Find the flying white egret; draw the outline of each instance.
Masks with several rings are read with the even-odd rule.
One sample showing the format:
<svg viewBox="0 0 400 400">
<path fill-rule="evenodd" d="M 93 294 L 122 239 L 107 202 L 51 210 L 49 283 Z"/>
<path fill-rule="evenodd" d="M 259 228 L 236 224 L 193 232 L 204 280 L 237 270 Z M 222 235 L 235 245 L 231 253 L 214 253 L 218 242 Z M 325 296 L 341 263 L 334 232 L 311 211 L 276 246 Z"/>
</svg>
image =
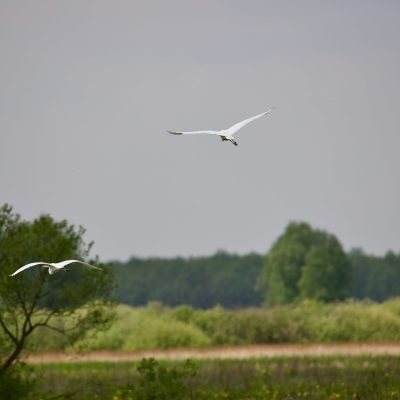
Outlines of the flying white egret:
<svg viewBox="0 0 400 400">
<path fill-rule="evenodd" d="M 234 140 L 233 136 L 236 132 L 249 123 L 271 112 L 275 107 L 274 107 L 262 113 L 244 120 L 235 124 L 229 128 L 218 131 L 207 130 L 182 132 L 178 131 L 166 131 L 172 134 L 176 135 L 193 134 L 211 134 L 220 136 L 222 141 L 229 141 L 236 146 L 239 144 Z"/>
<path fill-rule="evenodd" d="M 65 260 L 67 261 L 62 261 L 57 263 L 39 262 L 34 262 L 23 266 L 9 276 L 13 276 L 25 270 L 34 266 L 41 265 L 45 268 L 49 268 L 48 269 L 49 274 L 52 274 L 58 271 L 63 269 L 68 265 L 74 263 L 79 263 L 89 267 L 92 268 L 101 270 L 101 269 L 85 262 L 77 260 Z"/>
</svg>

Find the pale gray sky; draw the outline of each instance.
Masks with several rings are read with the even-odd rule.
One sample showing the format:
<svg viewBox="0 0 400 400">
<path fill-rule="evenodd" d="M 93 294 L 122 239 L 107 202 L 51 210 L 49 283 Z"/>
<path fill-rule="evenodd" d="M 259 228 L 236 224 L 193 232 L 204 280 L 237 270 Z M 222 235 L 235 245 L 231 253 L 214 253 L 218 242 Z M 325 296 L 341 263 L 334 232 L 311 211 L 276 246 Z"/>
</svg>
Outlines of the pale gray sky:
<svg viewBox="0 0 400 400">
<path fill-rule="evenodd" d="M 94 252 L 104 259 L 157 255 L 161 256 L 209 254 L 220 248 L 233 252 L 266 251 L 290 220 L 303 220 L 336 234 L 346 249 L 357 246 L 379 255 L 390 249 L 400 251 L 400 76 L 400 1 L 210 1 L 87 1 L 28 1 L 0 0 L 0 203 L 8 202 L 28 220 L 44 212 L 87 228 L 86 240 L 95 240 Z M 221 129 L 272 106 L 278 109 L 244 128 L 238 135 L 239 147 L 210 136 L 185 137 L 168 135 L 165 130 Z"/>
</svg>

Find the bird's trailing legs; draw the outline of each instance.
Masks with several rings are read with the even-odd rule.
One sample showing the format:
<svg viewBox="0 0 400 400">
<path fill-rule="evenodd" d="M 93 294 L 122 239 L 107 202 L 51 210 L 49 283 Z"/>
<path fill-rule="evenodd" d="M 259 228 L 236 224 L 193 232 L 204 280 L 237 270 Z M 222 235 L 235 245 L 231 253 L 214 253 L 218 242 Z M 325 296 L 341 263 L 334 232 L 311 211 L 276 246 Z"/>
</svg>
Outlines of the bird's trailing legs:
<svg viewBox="0 0 400 400">
<path fill-rule="evenodd" d="M 233 139 L 227 139 L 236 146 L 239 144 Z"/>
<path fill-rule="evenodd" d="M 236 146 L 239 144 L 232 138 L 229 138 L 225 136 L 220 136 L 222 141 L 229 141 Z"/>
</svg>

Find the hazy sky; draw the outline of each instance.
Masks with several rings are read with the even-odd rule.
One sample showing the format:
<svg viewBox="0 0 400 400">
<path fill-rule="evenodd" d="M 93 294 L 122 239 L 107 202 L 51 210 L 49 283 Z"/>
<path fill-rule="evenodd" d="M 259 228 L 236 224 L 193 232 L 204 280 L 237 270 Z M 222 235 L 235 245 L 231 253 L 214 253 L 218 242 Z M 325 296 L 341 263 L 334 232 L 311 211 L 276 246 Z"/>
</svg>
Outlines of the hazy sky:
<svg viewBox="0 0 400 400">
<path fill-rule="evenodd" d="M 204 1 L 84 1 L 30 1 L 0 0 L 0 203 L 9 202 L 26 220 L 45 213 L 87 228 L 86 239 L 95 241 L 94 253 L 104 260 L 137 256 L 207 255 L 219 249 L 240 253 L 255 251 L 265 253 L 290 220 L 302 220 L 336 234 L 346 249 L 362 246 L 367 252 L 381 254 L 389 249 L 400 250 L 400 2 L 395 0 L 377 1 Z M 249 125 L 238 134 L 239 147 L 210 136 L 171 136 L 165 130 L 221 129 L 272 106 L 277 110 Z"/>
</svg>

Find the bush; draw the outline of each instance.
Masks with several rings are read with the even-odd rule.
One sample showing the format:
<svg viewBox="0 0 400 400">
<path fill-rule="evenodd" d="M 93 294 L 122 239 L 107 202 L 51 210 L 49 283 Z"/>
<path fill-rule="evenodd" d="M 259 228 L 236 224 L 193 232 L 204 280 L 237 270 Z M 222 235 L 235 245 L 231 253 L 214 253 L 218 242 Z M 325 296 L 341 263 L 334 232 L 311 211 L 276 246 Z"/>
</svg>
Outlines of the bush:
<svg viewBox="0 0 400 400">
<path fill-rule="evenodd" d="M 310 319 L 310 330 L 313 334 L 311 338 L 314 341 L 324 342 L 339 341 L 373 341 L 396 340 L 400 339 L 400 318 L 383 305 L 372 303 L 368 301 L 357 302 L 355 301 L 348 301 L 344 303 L 336 305 L 328 305 L 322 308 L 319 314 L 312 315 Z"/>
<path fill-rule="evenodd" d="M 0 372 L 0 399 L 15 400 L 20 400 L 27 399 L 31 398 L 31 394 L 36 386 L 36 378 L 33 372 L 30 368 L 25 365 L 17 364 L 9 368 L 4 371 Z"/>
<path fill-rule="evenodd" d="M 169 399 L 179 400 L 185 398 L 188 390 L 187 385 L 187 380 L 196 375 L 196 369 L 193 363 L 188 361 L 179 366 L 167 366 L 151 358 L 149 359 L 142 359 L 137 368 L 140 375 L 138 384 L 134 386 L 132 391 L 137 399 L 146 400 L 171 400 Z"/>
<path fill-rule="evenodd" d="M 88 350 L 103 349 L 111 349 L 130 350 L 156 348 L 181 347 L 189 347 L 204 346 L 212 343 L 205 333 L 196 327 L 173 318 L 159 305 L 153 304 L 147 307 L 133 308 L 128 306 L 120 305 L 116 308 L 117 318 L 115 322 L 108 331 L 99 333 L 95 337 L 79 342 L 75 347 Z"/>
<path fill-rule="evenodd" d="M 356 301 L 352 300 L 341 303 L 334 303 L 326 304 L 315 301 L 308 300 L 288 305 L 269 308 L 252 308 L 240 310 L 228 310 L 218 307 L 208 310 L 194 310 L 190 317 L 185 317 L 186 321 L 195 325 L 211 339 L 213 344 L 239 344 L 262 343 L 307 342 L 360 341 L 387 341 L 400 339 L 400 299 L 394 299 L 382 304 L 378 304 L 368 301 Z"/>
<path fill-rule="evenodd" d="M 237 310 L 227 310 L 219 306 L 206 310 L 197 310 L 185 305 L 174 308 L 166 307 L 159 303 L 152 303 L 145 307 L 136 308 L 120 305 L 116 308 L 117 316 L 115 323 L 107 330 L 85 340 L 81 340 L 74 348 L 89 350 L 104 349 L 129 350 L 176 347 L 195 347 L 228 344 L 297 343 L 352 341 L 389 341 L 400 340 L 400 297 L 380 304 L 369 301 L 357 301 L 351 300 L 344 302 L 327 304 L 315 301 L 307 300 L 297 303 L 266 308 L 249 308 Z M 35 338 L 38 344 L 63 348 L 68 344 L 54 338 L 52 332 L 43 330 L 40 337 Z"/>
</svg>

